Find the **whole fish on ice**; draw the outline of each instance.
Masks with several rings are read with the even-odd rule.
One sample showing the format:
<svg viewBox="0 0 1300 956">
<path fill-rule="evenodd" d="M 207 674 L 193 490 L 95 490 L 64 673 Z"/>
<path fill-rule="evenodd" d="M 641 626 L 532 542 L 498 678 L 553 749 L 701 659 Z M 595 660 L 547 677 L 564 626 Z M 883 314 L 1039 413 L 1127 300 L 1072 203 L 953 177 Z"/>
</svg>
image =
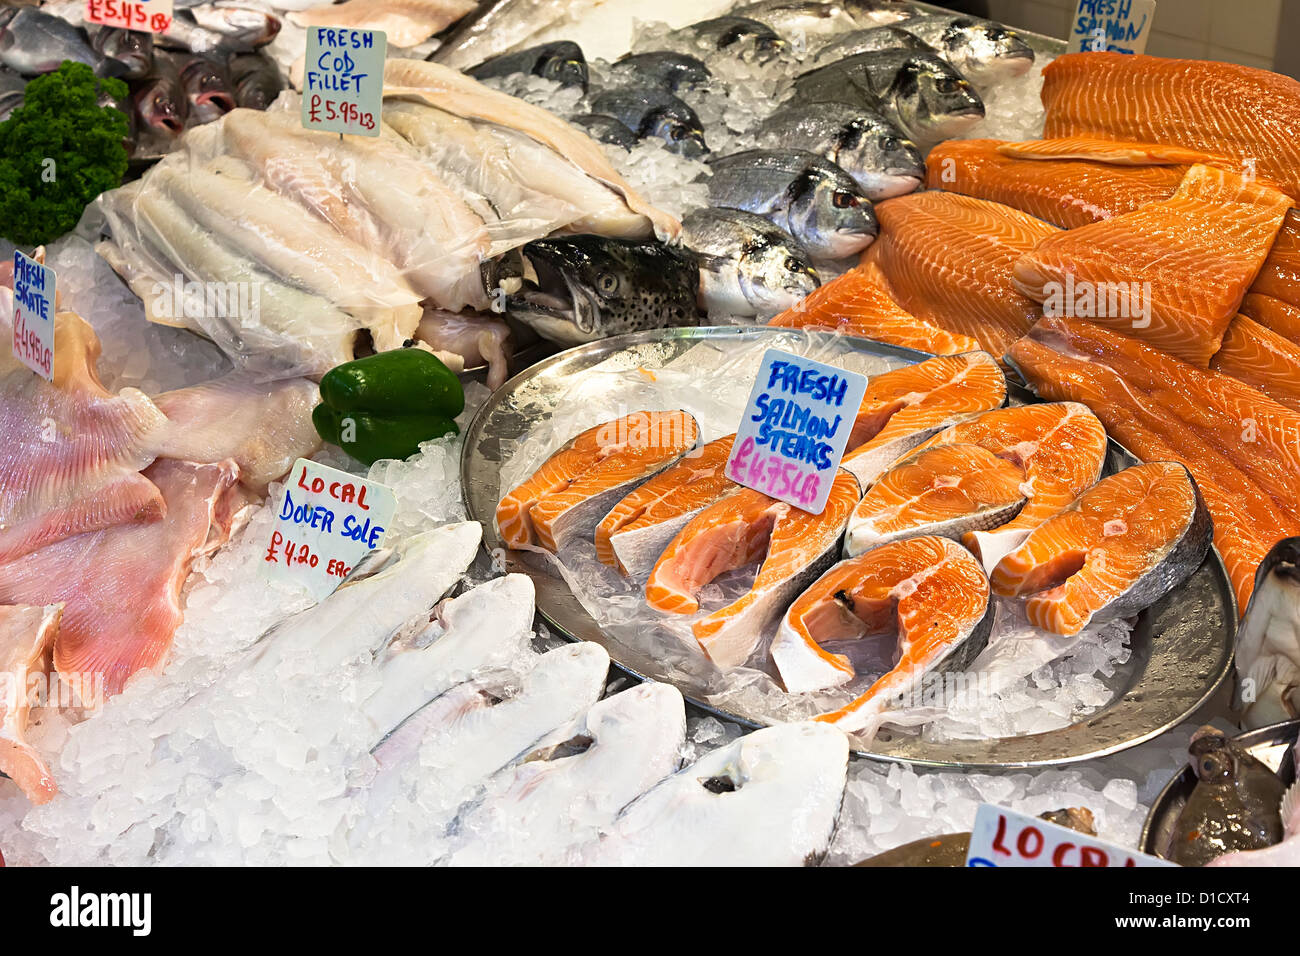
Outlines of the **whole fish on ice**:
<svg viewBox="0 0 1300 956">
<path fill-rule="evenodd" d="M 690 212 L 683 220 L 683 244 L 698 256 L 700 271 L 700 295 L 706 311 L 712 315 L 768 317 L 792 307 L 819 286 L 820 280 L 810 257 L 791 235 L 761 216 L 738 209 L 704 207 Z"/>
<path fill-rule="evenodd" d="M 558 41 L 503 54 L 492 57 L 464 71 L 476 79 L 523 74 L 539 76 L 552 81 L 563 87 L 578 87 L 586 93 L 589 81 L 589 72 L 585 57 L 578 44 L 568 41 Z"/>
</svg>

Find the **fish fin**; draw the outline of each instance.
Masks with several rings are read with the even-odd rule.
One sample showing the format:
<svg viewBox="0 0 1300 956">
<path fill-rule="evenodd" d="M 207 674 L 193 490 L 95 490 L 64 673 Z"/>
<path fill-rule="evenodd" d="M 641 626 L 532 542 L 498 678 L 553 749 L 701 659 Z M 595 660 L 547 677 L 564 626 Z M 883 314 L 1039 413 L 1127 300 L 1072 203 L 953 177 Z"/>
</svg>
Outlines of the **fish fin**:
<svg viewBox="0 0 1300 956">
<path fill-rule="evenodd" d="M 1284 793 L 1280 805 L 1280 813 L 1284 826 L 1300 811 L 1300 780 L 1296 780 Z M 1291 833 L 1287 836 L 1296 836 L 1300 834 Z"/>
</svg>

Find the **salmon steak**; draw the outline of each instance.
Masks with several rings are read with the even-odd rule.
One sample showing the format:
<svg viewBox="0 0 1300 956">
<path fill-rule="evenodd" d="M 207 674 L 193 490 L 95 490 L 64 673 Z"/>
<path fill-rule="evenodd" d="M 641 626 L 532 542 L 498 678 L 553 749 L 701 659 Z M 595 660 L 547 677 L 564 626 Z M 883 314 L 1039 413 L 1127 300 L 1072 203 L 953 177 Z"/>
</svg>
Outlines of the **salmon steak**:
<svg viewBox="0 0 1300 956">
<path fill-rule="evenodd" d="M 883 373 L 871 378 L 840 465 L 855 475 L 863 486 L 875 480 L 883 470 L 936 432 L 970 415 L 1002 406 L 1007 395 L 1005 378 L 997 362 L 988 353 L 976 351 L 954 356 L 941 356 Z"/>
<path fill-rule="evenodd" d="M 1100 478 L 1106 459 L 1107 436 L 1100 420 L 1083 404 L 1067 402 L 1041 404 L 997 409 L 977 415 L 941 431 L 920 446 L 921 450 L 948 444 L 975 444 L 1020 466 L 1024 473 L 1025 505 L 1006 523 L 989 529 L 971 530 L 962 536 L 962 541 L 990 570 L 1003 555 L 1021 543 L 1030 530 L 1066 506 Z"/>
<path fill-rule="evenodd" d="M 496 509 L 497 528 L 508 548 L 535 546 L 556 553 L 575 537 L 589 532 L 629 490 L 675 462 L 696 446 L 700 432 L 694 417 L 682 410 L 642 411 L 591 427 L 566 443 L 523 483 L 503 496 Z"/>
<path fill-rule="evenodd" d="M 1086 52 L 1061 55 L 1044 69 L 1041 99 L 1046 112 L 1044 138 L 1084 136 L 1107 140 L 1165 144 L 1204 151 L 1238 160 L 1253 160 L 1257 175 L 1276 181 L 1290 195 L 1300 198 L 1300 82 L 1266 70 L 1228 63 L 1103 52 Z"/>
<path fill-rule="evenodd" d="M 1018 291 L 1043 304 L 1044 314 L 1087 318 L 1147 342 L 1191 363 L 1205 367 L 1219 347 L 1225 331 L 1266 258 L 1292 201 L 1285 193 L 1226 171 L 1201 164 L 1192 167 L 1169 200 L 1149 203 L 1129 213 L 1049 237 L 1015 263 L 1012 279 Z"/>
<path fill-rule="evenodd" d="M 1245 315 L 1239 313 L 1229 325 L 1220 348 L 1211 361 L 1210 368 L 1257 388 L 1274 400 L 1300 412 L 1300 345 Z"/>
<path fill-rule="evenodd" d="M 1102 161 L 1061 158 L 1031 160 L 1005 154 L 1004 147 L 1022 145 L 986 140 L 949 140 L 934 147 L 927 162 L 927 186 L 1006 205 L 1067 230 L 1125 214 L 1151 202 L 1166 200 L 1173 194 L 1188 167 L 1165 165 L 1119 165 Z"/>
<path fill-rule="evenodd" d="M 845 556 L 853 556 L 900 538 L 930 534 L 959 540 L 967 532 L 998 527 L 1013 519 L 1025 504 L 1025 471 L 1018 463 L 999 456 L 977 444 L 936 445 L 908 456 L 880 477 L 868 490 L 851 515 L 845 541 Z"/>
<path fill-rule="evenodd" d="M 33 804 L 42 804 L 50 800 L 59 792 L 44 758 L 26 740 L 33 678 L 42 678 L 52 671 L 52 655 L 63 609 L 61 604 L 46 606 L 0 605 L 0 771 L 12 779 Z"/>
<path fill-rule="evenodd" d="M 848 655 L 832 653 L 821 645 L 877 638 L 897 640 L 893 666 L 848 706 L 817 718 L 850 733 L 873 737 L 882 716 L 899 695 L 918 690 L 924 677 L 942 665 L 959 669 L 967 666 L 986 645 L 994 618 L 988 579 L 971 554 L 956 542 L 938 536 L 921 536 L 892 542 L 835 565 L 794 601 L 784 618 L 772 648 L 772 659 L 786 689 L 792 694 L 842 684 L 856 676 Z"/>
<path fill-rule="evenodd" d="M 772 318 L 768 324 L 779 327 L 827 330 L 940 355 L 946 355 L 978 350 L 981 346 L 972 337 L 948 331 L 942 327 L 914 316 L 896 302 L 880 269 L 873 263 L 865 263 L 816 289 L 794 307 Z"/>
<path fill-rule="evenodd" d="M 1028 597 L 1025 610 L 1031 624 L 1055 634 L 1072 637 L 1091 623 L 1133 616 L 1187 579 L 1202 563 L 1211 541 L 1211 519 L 1192 476 L 1183 465 L 1171 462 L 1155 462 L 1133 466 L 1101 480 L 1062 512 L 1035 528 L 1022 545 L 1002 558 L 989 576 L 994 593 L 1009 597 Z"/>
<path fill-rule="evenodd" d="M 742 488 L 702 511 L 672 540 L 652 570 L 645 589 L 647 604 L 662 613 L 693 614 L 700 610 L 696 593 L 720 575 L 761 561 L 753 586 L 740 598 L 693 623 L 693 633 L 704 653 L 721 669 L 744 664 L 792 599 L 835 560 L 849 516 L 861 495 L 857 479 L 840 468 L 832 484 L 829 500 L 821 514 L 814 515 L 748 488 Z"/>
<path fill-rule="evenodd" d="M 1192 366 L 1150 346 L 1080 319 L 1043 319 L 1029 335 L 1014 345 L 1008 356 L 1032 389 L 1044 399 L 1084 402 L 1103 420 L 1110 436 L 1143 461 L 1178 461 L 1191 472 L 1213 518 L 1214 539 L 1236 593 L 1239 609 L 1247 606 L 1257 567 L 1275 541 L 1300 533 L 1300 490 L 1294 477 L 1300 470 L 1300 413 L 1276 402 L 1258 390 L 1221 373 Z"/>
<path fill-rule="evenodd" d="M 881 232 L 861 261 L 878 265 L 899 305 L 924 321 L 977 341 L 980 348 L 1000 358 L 1011 343 L 1026 331 L 1039 316 L 1038 304 L 1012 286 L 1012 271 L 1016 262 L 1059 229 L 1009 206 L 948 192 L 926 191 L 890 199 L 875 207 Z"/>
<path fill-rule="evenodd" d="M 688 454 L 673 466 L 649 479 L 616 504 L 598 525 L 595 534 L 596 553 L 601 562 L 617 569 L 625 576 L 638 577 L 648 574 L 672 538 L 697 514 L 723 497 L 737 490 L 738 485 L 725 474 L 735 435 L 731 434 L 711 442 Z"/>
</svg>

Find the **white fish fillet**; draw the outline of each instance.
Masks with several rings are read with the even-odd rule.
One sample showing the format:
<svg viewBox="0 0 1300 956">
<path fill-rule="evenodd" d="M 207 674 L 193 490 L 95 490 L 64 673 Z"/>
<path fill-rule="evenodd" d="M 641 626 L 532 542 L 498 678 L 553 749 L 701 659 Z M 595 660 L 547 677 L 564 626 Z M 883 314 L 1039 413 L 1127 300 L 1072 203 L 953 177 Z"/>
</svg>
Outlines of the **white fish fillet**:
<svg viewBox="0 0 1300 956">
<path fill-rule="evenodd" d="M 708 754 L 647 792 L 624 809 L 605 838 L 584 850 L 583 862 L 596 865 L 645 866 L 800 866 L 817 860 L 829 845 L 845 788 L 849 742 L 843 733 L 825 724 L 809 722 L 772 726 L 744 736 Z"/>
<path fill-rule="evenodd" d="M 446 861 L 452 865 L 543 865 L 565 863 L 576 845 L 589 839 L 612 821 L 620 808 L 676 769 L 685 730 L 684 704 L 679 692 L 669 684 L 645 683 L 598 702 L 579 718 L 547 735 L 516 765 L 500 772 L 489 781 L 484 798 L 461 813 L 454 826 L 457 846 Z"/>
<path fill-rule="evenodd" d="M 337 27 L 385 31 L 389 46 L 405 48 L 415 47 L 476 8 L 475 0 L 347 0 L 339 4 L 325 4 L 289 13 L 289 20 L 302 27 L 316 26 Z"/>
<path fill-rule="evenodd" d="M 619 193 L 630 209 L 646 218 L 645 236 L 651 231 L 663 241 L 677 240 L 682 226 L 677 219 L 647 203 L 613 167 L 600 144 L 558 116 L 515 97 L 493 90 L 454 70 L 434 63 L 403 59 L 389 59 L 385 68 L 385 95 L 421 101 L 463 117 L 488 121 L 522 132 L 566 157 L 589 175 Z"/>
</svg>

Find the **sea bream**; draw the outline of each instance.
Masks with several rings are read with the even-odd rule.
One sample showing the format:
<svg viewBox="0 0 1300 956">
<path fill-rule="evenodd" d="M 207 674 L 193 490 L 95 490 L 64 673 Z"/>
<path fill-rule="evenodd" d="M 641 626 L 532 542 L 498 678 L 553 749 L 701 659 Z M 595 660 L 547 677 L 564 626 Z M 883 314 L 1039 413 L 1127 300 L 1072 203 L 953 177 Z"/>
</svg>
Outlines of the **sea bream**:
<svg viewBox="0 0 1300 956">
<path fill-rule="evenodd" d="M 761 149 L 735 153 L 711 160 L 709 173 L 698 178 L 708 184 L 710 205 L 741 209 L 761 215 L 794 236 L 812 255 L 835 260 L 859 253 L 872 242 L 879 230 L 871 203 L 861 188 L 845 171 L 812 152 L 794 149 Z"/>
<path fill-rule="evenodd" d="M 609 88 L 591 99 L 591 109 L 594 113 L 613 116 L 642 138 L 655 137 L 664 140 L 667 150 L 689 158 L 697 158 L 709 152 L 705 142 L 703 126 L 697 114 L 687 103 L 663 87 L 648 85 Z"/>
<path fill-rule="evenodd" d="M 985 88 L 1022 75 L 1030 69 L 1034 60 L 1034 50 L 1016 31 L 991 20 L 947 14 L 913 16 L 897 24 L 898 29 L 911 33 L 930 47 L 979 88 Z"/>
<path fill-rule="evenodd" d="M 700 271 L 693 256 L 680 248 L 653 243 L 588 235 L 538 239 L 521 247 L 522 276 L 500 280 L 496 284 L 507 290 L 506 311 L 550 340 L 571 346 L 627 332 L 698 324 Z"/>
<path fill-rule="evenodd" d="M 0 63 L 25 76 L 33 76 L 54 71 L 66 60 L 88 65 L 100 76 L 123 76 L 132 68 L 127 64 L 107 56 L 92 48 L 81 31 L 65 20 L 32 7 L 0 9 Z"/>
<path fill-rule="evenodd" d="M 797 38 L 805 44 L 808 37 L 831 34 L 853 29 L 861 25 L 852 16 L 846 6 L 836 2 L 818 2 L 814 0 L 759 0 L 759 2 L 744 4 L 733 9 L 732 13 L 737 16 L 750 17 L 769 25 L 781 35 L 791 39 Z"/>
<path fill-rule="evenodd" d="M 618 146 L 630 152 L 640 141 L 636 133 L 614 117 L 595 113 L 585 113 L 570 116 L 569 121 L 587 131 L 587 133 L 599 142 Z"/>
<path fill-rule="evenodd" d="M 1300 717 L 1300 538 L 1290 537 L 1275 543 L 1257 569 L 1254 589 L 1238 629 L 1235 654 L 1238 676 L 1238 702 L 1244 711 L 1243 722 L 1246 727 L 1257 727 Z"/>
<path fill-rule="evenodd" d="M 713 76 L 707 65 L 697 57 L 669 50 L 659 50 L 626 54 L 610 66 L 608 73 L 619 82 L 634 86 L 649 84 L 658 85 L 671 92 L 675 93 L 684 88 L 695 87 L 708 82 Z"/>
<path fill-rule="evenodd" d="M 816 47 L 812 62 L 816 65 L 826 65 L 858 54 L 890 50 L 912 50 L 924 52 L 934 52 L 930 46 L 913 34 L 896 25 L 873 27 L 861 30 L 856 30 L 829 38 L 827 42 Z"/>
<path fill-rule="evenodd" d="M 805 150 L 818 154 L 847 172 L 872 201 L 916 191 L 925 179 L 926 167 L 920 150 L 881 113 L 842 103 L 822 102 L 781 108 L 759 123 L 755 131 L 757 145 L 767 149 L 789 148 Z"/>
<path fill-rule="evenodd" d="M 584 864 L 628 866 L 795 866 L 815 864 L 824 855 L 833 834 L 846 780 L 848 753 L 847 738 L 841 732 L 817 723 L 780 724 L 755 731 L 709 753 L 648 791 L 622 810 L 606 835 L 581 853 Z"/>
<path fill-rule="evenodd" d="M 168 28 L 155 36 L 155 43 L 161 47 L 201 54 L 224 54 L 234 52 L 247 52 L 271 42 L 279 33 L 282 23 L 277 16 L 264 9 L 236 2 L 218 3 L 177 10 Z"/>
<path fill-rule="evenodd" d="M 683 220 L 683 244 L 698 256 L 700 271 L 700 293 L 703 307 L 711 315 L 768 317 L 792 307 L 819 286 L 820 280 L 810 257 L 790 234 L 761 216 L 736 209 L 705 207 L 691 211 Z"/>
<path fill-rule="evenodd" d="M 761 59 L 768 59 L 789 48 L 789 44 L 770 26 L 752 18 L 732 15 L 713 18 L 692 24 L 679 31 L 675 34 L 697 49 L 707 52 L 725 51 L 738 55 L 752 53 Z"/>
<path fill-rule="evenodd" d="M 476 79 L 523 74 L 539 76 L 557 83 L 561 87 L 577 87 L 587 92 L 589 78 L 589 70 L 582 50 L 577 44 L 570 41 L 556 41 L 491 57 L 479 64 L 464 71 Z"/>
<path fill-rule="evenodd" d="M 677 769 L 685 733 L 685 711 L 681 694 L 671 685 L 648 682 L 613 695 L 591 706 L 584 714 L 541 738 L 517 763 L 492 777 L 482 798 L 461 812 L 451 827 L 455 848 L 446 861 L 450 865 L 553 865 L 566 862 L 577 847 L 608 827 L 621 808 Z"/>
</svg>

